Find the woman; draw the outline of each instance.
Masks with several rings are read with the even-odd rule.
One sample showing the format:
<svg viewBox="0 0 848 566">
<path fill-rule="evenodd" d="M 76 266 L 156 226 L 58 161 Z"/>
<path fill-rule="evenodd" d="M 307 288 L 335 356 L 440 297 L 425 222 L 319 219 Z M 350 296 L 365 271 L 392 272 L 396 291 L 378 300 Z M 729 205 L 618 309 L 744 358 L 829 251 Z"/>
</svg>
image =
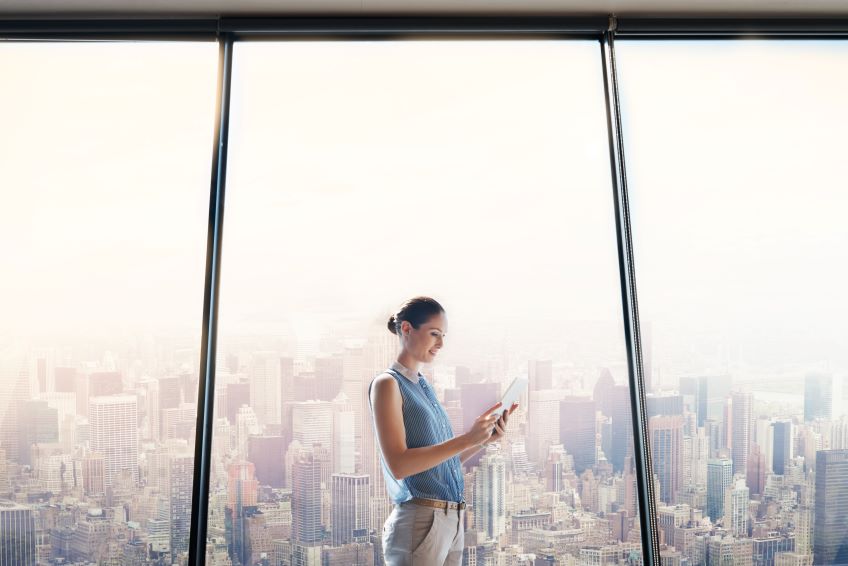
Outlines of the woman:
<svg viewBox="0 0 848 566">
<path fill-rule="evenodd" d="M 464 480 L 461 465 L 485 445 L 502 439 L 510 413 L 516 409 L 517 403 L 499 416 L 497 403 L 477 418 L 469 431 L 455 437 L 448 416 L 424 376 L 418 371 L 421 363 L 432 363 L 442 345 L 448 327 L 444 310 L 438 302 L 428 297 L 416 297 L 406 302 L 388 322 L 388 329 L 400 338 L 401 352 L 390 368 L 375 378 L 369 387 L 369 397 L 388 495 L 395 506 L 384 526 L 382 540 L 386 566 L 428 565 L 461 565 L 464 545 Z"/>
</svg>

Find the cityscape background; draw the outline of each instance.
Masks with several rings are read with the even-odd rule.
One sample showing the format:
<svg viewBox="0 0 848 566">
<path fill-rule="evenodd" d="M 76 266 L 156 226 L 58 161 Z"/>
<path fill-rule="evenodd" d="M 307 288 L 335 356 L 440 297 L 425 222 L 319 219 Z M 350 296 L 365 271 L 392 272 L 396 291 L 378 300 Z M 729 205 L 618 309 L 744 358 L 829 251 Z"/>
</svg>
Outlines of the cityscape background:
<svg viewBox="0 0 848 566">
<path fill-rule="evenodd" d="M 531 385 L 504 439 L 466 464 L 466 565 L 640 564 L 640 537 L 602 85 L 597 44 L 577 41 L 239 43 L 235 53 L 206 562 L 223 565 L 380 565 L 381 527 L 389 511 L 367 405 L 367 386 L 399 353 L 385 322 L 406 297 L 427 293 L 445 304 L 449 321 L 445 345 L 434 365 L 423 368 L 460 435 L 516 375 L 528 375 Z M 846 302 L 840 297 L 848 230 L 837 216 L 848 204 L 840 177 L 838 134 L 848 122 L 839 97 L 846 51 L 830 42 L 683 43 L 671 54 L 666 44 L 620 42 L 618 49 L 645 367 L 650 440 L 663 566 L 847 564 L 848 429 L 842 385 L 846 371 Z M 15 191 L 0 212 L 0 259 L 13 275 L 0 281 L 0 565 L 185 564 L 190 518 L 216 48 L 214 44 L 83 44 L 4 44 L 0 71 L 13 79 L 0 98 L 0 119 L 14 135 L 0 136 L 0 184 Z"/>
</svg>

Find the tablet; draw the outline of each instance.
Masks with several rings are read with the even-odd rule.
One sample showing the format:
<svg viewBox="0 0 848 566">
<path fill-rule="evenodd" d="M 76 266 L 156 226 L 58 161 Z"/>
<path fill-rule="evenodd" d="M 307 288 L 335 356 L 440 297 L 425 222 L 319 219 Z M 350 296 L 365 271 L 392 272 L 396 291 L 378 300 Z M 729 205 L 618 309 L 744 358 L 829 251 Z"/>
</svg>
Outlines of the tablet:
<svg viewBox="0 0 848 566">
<path fill-rule="evenodd" d="M 518 401 L 528 384 L 528 379 L 524 377 L 516 377 L 512 382 L 503 395 L 501 399 L 502 405 L 492 413 L 496 414 L 500 414 L 509 409 L 512 405 Z"/>
</svg>

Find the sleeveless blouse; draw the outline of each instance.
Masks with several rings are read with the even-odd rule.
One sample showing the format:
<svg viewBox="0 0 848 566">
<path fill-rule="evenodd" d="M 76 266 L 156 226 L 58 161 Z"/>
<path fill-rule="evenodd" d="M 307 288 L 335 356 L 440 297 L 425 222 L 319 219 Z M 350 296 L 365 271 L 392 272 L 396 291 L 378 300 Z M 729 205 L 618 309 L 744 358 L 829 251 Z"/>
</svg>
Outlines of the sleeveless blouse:
<svg viewBox="0 0 848 566">
<path fill-rule="evenodd" d="M 402 398 L 402 408 L 407 448 L 417 448 L 441 443 L 451 439 L 454 435 L 452 427 L 446 412 L 424 377 L 419 374 L 418 383 L 413 383 L 394 368 L 385 370 L 392 375 L 398 384 Z M 453 501 L 458 502 L 464 500 L 464 479 L 459 455 L 454 456 L 429 469 L 399 480 L 394 477 L 386 464 L 380 448 L 380 459 L 389 498 L 395 505 L 416 497 Z M 376 443 L 379 448 L 379 443 L 376 439 L 376 424 L 370 395 L 373 379 L 368 392 Z"/>
</svg>

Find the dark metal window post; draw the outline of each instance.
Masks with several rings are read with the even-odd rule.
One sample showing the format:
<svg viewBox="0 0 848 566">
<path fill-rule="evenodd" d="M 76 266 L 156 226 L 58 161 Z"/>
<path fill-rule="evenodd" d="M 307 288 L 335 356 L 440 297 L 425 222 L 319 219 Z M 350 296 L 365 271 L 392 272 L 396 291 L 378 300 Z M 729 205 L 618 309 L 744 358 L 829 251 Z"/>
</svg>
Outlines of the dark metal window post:
<svg viewBox="0 0 848 566">
<path fill-rule="evenodd" d="M 189 548 L 189 564 L 196 565 L 204 564 L 207 532 L 209 485 L 213 431 L 218 310 L 219 298 L 221 253 L 229 123 L 229 110 L 232 64 L 233 40 L 230 34 L 220 34 L 219 39 L 219 53 L 215 124 L 209 209 L 202 334 L 194 467 Z"/>
<path fill-rule="evenodd" d="M 614 37 L 616 21 L 613 16 L 610 20 L 610 28 L 601 41 L 601 47 L 613 193 L 625 343 L 626 348 L 633 429 L 634 459 L 636 471 L 643 564 L 660 564 L 659 541 L 657 532 L 655 495 L 653 490 L 648 427 L 646 419 L 646 410 L 641 342 L 629 208 L 614 47 Z"/>
</svg>

